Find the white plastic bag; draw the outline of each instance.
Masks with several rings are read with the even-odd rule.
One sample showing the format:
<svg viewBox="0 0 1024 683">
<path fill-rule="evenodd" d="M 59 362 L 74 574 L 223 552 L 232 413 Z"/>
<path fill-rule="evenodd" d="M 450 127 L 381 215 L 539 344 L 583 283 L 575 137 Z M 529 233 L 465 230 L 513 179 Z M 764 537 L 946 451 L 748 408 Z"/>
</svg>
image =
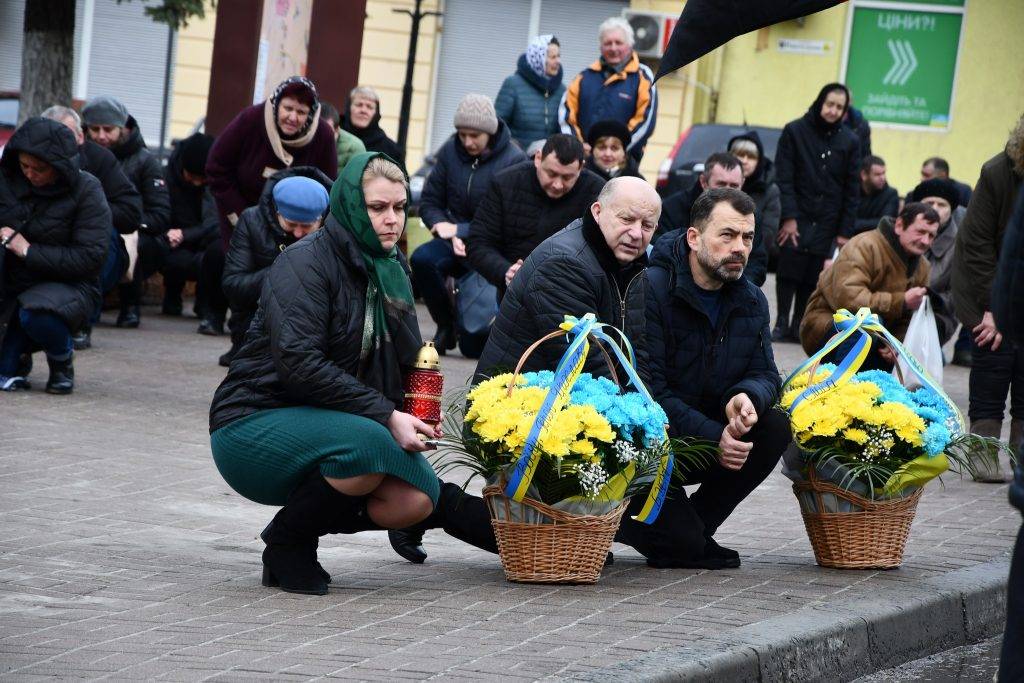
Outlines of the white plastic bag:
<svg viewBox="0 0 1024 683">
<path fill-rule="evenodd" d="M 935 318 L 930 302 L 930 298 L 926 294 L 921 305 L 913 314 L 903 342 L 905 349 L 918 360 L 938 386 L 942 386 L 944 361 Z M 921 386 L 921 382 L 903 359 L 898 359 L 899 368 L 902 372 L 904 385 L 910 390 Z"/>
</svg>

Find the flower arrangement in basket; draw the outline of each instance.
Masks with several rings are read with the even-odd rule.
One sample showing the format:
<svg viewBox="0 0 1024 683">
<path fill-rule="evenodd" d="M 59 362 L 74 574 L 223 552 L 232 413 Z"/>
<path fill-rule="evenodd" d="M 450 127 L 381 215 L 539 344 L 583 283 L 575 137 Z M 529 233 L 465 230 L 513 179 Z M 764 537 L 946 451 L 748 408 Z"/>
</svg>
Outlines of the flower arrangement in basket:
<svg viewBox="0 0 1024 683">
<path fill-rule="evenodd" d="M 435 461 L 440 471 L 465 466 L 488 481 L 484 490 L 507 579 L 515 581 L 549 583 L 595 583 L 631 495 L 649 489 L 647 499 L 636 519 L 649 523 L 657 519 L 677 458 L 685 469 L 703 462 L 713 448 L 666 438 L 667 417 L 633 370 L 633 354 L 624 335 L 587 315 L 578 320 L 567 315 L 561 329 L 540 339 L 524 352 L 515 371 L 487 379 L 468 391 L 465 410 L 459 436 L 444 444 Z M 567 334 L 572 341 L 554 371 L 519 373 L 531 353 L 542 342 Z M 598 345 L 614 379 L 595 378 L 581 370 L 591 342 Z M 630 390 L 621 389 L 608 349 L 613 349 L 630 380 Z M 617 332 L 628 353 L 624 353 L 605 330 Z"/>
<path fill-rule="evenodd" d="M 792 373 L 783 386 L 782 407 L 789 411 L 796 448 L 787 452 L 785 474 L 792 479 L 805 524 L 819 565 L 838 568 L 898 568 L 923 486 L 955 464 L 961 472 L 972 468 L 968 453 L 982 438 L 967 434 L 962 414 L 949 397 L 867 308 L 861 308 L 855 316 L 843 309 L 833 316 L 839 331 L 823 348 Z M 894 375 L 877 370 L 858 372 L 874 338 L 889 345 L 916 376 L 921 388 L 910 391 Z M 856 344 L 838 366 L 818 363 L 853 334 L 860 334 Z"/>
</svg>

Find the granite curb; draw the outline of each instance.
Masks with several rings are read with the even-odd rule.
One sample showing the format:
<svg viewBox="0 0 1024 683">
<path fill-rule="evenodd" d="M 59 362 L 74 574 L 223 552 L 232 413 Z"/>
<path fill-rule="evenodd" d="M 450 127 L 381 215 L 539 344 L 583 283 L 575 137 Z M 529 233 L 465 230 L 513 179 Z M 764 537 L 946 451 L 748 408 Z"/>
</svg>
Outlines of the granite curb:
<svg viewBox="0 0 1024 683">
<path fill-rule="evenodd" d="M 1006 595 L 1009 559 L 1001 559 L 903 585 L 900 590 L 879 591 L 870 599 L 852 599 L 807 607 L 797 612 L 769 619 L 696 641 L 687 647 L 661 649 L 613 666 L 569 677 L 555 676 L 544 680 L 603 681 L 721 681 L 740 682 L 849 680 L 951 648 L 977 642 L 1001 632 L 1005 623 Z"/>
</svg>

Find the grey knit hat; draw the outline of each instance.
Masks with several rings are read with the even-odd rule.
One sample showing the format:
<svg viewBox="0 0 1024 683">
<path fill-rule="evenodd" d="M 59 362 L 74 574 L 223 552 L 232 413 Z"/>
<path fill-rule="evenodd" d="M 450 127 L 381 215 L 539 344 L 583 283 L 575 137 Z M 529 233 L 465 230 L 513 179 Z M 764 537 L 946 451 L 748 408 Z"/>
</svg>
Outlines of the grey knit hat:
<svg viewBox="0 0 1024 683">
<path fill-rule="evenodd" d="M 116 99 L 110 96 L 99 96 L 89 100 L 82 109 L 81 114 L 82 120 L 85 125 L 112 125 L 122 127 L 126 126 L 129 115 L 125 106 Z"/>
<path fill-rule="evenodd" d="M 471 93 L 465 96 L 458 105 L 454 118 L 454 127 L 459 128 L 466 128 L 481 131 L 493 135 L 498 131 L 498 118 L 491 98 L 485 95 Z"/>
</svg>

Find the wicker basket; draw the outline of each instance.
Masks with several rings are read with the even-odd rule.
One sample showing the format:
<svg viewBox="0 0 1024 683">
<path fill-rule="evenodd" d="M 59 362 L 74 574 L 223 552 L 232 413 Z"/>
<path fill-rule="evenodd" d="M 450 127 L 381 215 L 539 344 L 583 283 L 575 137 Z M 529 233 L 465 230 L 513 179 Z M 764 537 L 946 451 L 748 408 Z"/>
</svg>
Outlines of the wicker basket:
<svg viewBox="0 0 1024 683">
<path fill-rule="evenodd" d="M 808 480 L 793 483 L 793 489 L 799 500 L 803 492 L 810 492 L 818 510 L 825 509 L 822 494 L 830 494 L 849 503 L 854 512 L 831 512 L 809 511 L 801 502 L 801 514 L 818 564 L 824 567 L 844 569 L 886 569 L 899 567 L 916 510 L 923 488 L 901 499 L 873 501 L 843 489 L 831 482 L 817 478 L 814 466 L 808 466 Z"/>
<path fill-rule="evenodd" d="M 503 567 L 508 580 L 529 583 L 566 583 L 593 584 L 598 580 L 612 542 L 629 499 L 604 515 L 576 515 L 558 510 L 538 501 L 528 498 L 518 503 L 506 497 L 501 486 L 484 487 L 483 494 L 489 509 Z M 530 523 L 505 521 L 514 517 L 541 517 L 539 522 Z M 531 514 L 513 515 L 517 506 L 528 507 Z"/>
</svg>

